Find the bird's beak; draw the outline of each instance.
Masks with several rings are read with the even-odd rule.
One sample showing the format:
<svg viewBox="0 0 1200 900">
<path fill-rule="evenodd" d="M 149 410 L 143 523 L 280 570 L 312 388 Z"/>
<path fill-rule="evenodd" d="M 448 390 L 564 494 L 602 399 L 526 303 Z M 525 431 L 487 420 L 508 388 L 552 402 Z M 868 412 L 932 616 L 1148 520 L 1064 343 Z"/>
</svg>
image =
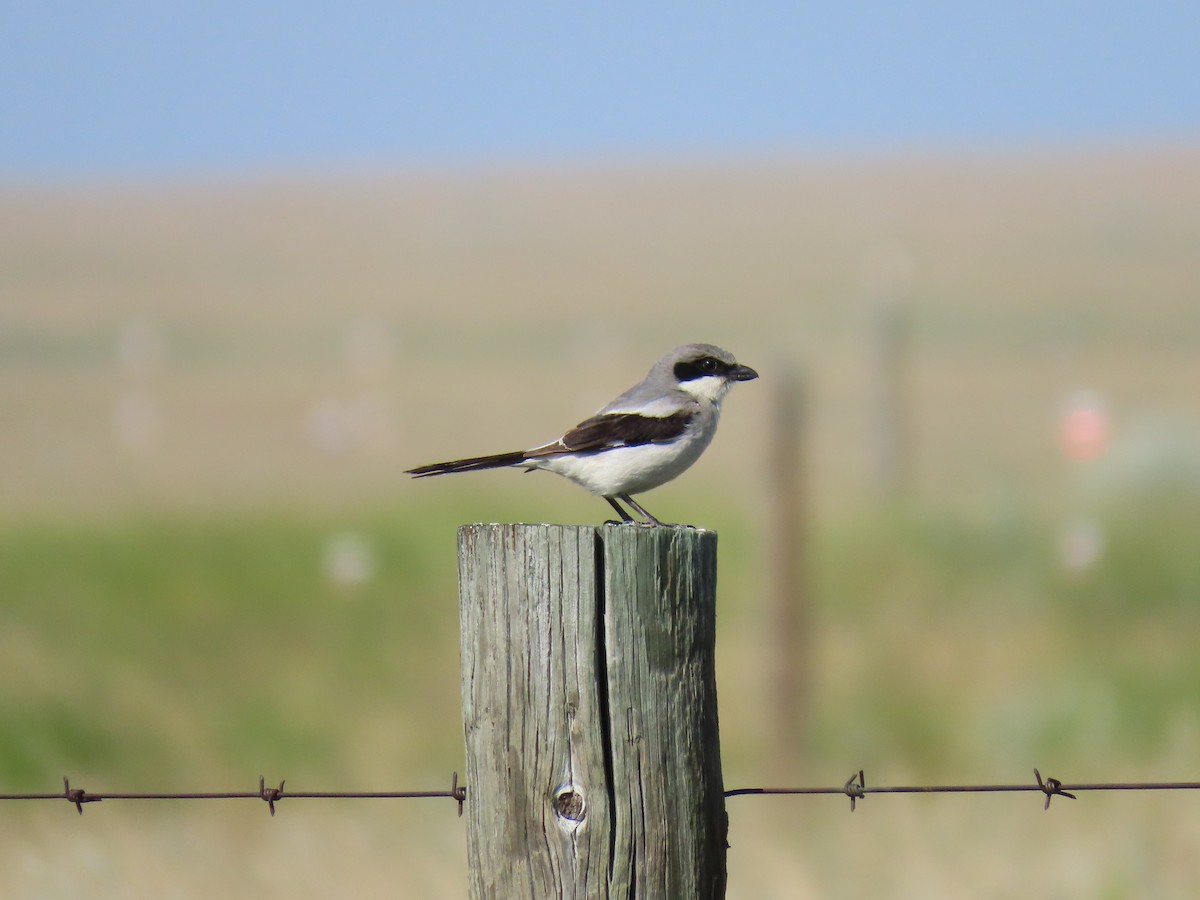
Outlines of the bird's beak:
<svg viewBox="0 0 1200 900">
<path fill-rule="evenodd" d="M 737 365 L 729 370 L 729 378 L 734 381 L 742 382 L 756 379 L 759 377 L 757 372 L 753 369 L 744 365 Z"/>
</svg>

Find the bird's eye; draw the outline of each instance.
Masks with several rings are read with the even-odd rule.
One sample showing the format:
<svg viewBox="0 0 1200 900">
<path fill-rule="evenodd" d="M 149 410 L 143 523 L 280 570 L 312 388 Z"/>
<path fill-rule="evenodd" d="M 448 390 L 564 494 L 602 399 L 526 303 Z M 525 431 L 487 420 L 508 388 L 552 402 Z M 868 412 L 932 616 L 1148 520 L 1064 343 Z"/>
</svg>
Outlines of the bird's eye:
<svg viewBox="0 0 1200 900">
<path fill-rule="evenodd" d="M 706 373 L 713 373 L 717 371 L 719 364 L 717 360 L 711 357 L 705 357 L 699 361 L 699 366 L 702 371 Z"/>
</svg>

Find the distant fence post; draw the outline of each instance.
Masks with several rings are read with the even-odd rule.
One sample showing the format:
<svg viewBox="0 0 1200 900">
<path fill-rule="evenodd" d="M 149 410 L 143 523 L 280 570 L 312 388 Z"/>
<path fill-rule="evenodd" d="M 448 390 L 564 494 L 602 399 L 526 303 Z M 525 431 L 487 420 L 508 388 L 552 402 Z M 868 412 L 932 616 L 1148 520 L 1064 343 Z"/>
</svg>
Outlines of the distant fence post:
<svg viewBox="0 0 1200 900">
<path fill-rule="evenodd" d="M 903 249 L 879 250 L 867 258 L 865 266 L 865 296 L 868 314 L 870 431 L 869 444 L 874 482 L 881 494 L 890 501 L 902 501 L 907 488 L 910 414 L 908 393 L 911 291 L 915 267 L 912 257 Z"/>
<path fill-rule="evenodd" d="M 806 402 L 804 382 L 796 368 L 781 364 L 773 397 L 768 465 L 770 493 L 769 544 L 769 606 L 766 618 L 769 634 L 764 644 L 769 657 L 773 766 L 783 772 L 794 770 L 804 753 L 810 683 L 809 600 L 806 573 L 808 496 L 804 455 Z"/>
<path fill-rule="evenodd" d="M 714 665 L 716 533 L 683 528 L 490 524 L 462 526 L 459 531 L 462 682 L 466 747 L 468 874 L 471 898 L 556 897 L 723 898 L 725 889 L 726 821 L 719 749 Z"/>
</svg>

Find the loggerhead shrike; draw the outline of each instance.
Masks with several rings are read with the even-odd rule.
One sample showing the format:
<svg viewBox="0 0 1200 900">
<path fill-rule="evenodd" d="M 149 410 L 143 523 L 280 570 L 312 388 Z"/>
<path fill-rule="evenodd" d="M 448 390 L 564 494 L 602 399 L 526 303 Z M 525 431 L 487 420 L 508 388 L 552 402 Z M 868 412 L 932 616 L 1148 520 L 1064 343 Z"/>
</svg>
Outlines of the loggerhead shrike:
<svg viewBox="0 0 1200 900">
<path fill-rule="evenodd" d="M 732 354 L 714 345 L 695 343 L 675 348 L 652 367 L 646 378 L 556 440 L 532 449 L 425 465 L 406 471 L 416 478 L 502 467 L 546 470 L 565 477 L 607 500 L 625 522 L 637 521 L 616 501 L 621 501 L 643 516 L 648 524 L 662 524 L 631 497 L 671 481 L 694 463 L 711 442 L 717 427 L 722 400 L 734 382 L 753 380 L 759 376 L 752 368 L 738 364 Z"/>
</svg>

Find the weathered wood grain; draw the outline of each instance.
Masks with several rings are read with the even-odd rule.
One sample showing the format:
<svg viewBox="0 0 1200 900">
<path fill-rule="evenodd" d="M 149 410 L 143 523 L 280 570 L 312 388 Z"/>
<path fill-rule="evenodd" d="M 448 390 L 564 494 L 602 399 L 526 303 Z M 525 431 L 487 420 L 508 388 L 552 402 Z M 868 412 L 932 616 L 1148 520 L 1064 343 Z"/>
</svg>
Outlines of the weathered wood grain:
<svg viewBox="0 0 1200 900">
<path fill-rule="evenodd" d="M 467 764 L 468 865 L 472 898 L 568 897 L 715 898 L 725 895 L 725 822 L 717 727 L 714 667 L 716 534 L 688 529 L 627 526 L 469 525 L 459 531 L 463 698 Z"/>
</svg>

